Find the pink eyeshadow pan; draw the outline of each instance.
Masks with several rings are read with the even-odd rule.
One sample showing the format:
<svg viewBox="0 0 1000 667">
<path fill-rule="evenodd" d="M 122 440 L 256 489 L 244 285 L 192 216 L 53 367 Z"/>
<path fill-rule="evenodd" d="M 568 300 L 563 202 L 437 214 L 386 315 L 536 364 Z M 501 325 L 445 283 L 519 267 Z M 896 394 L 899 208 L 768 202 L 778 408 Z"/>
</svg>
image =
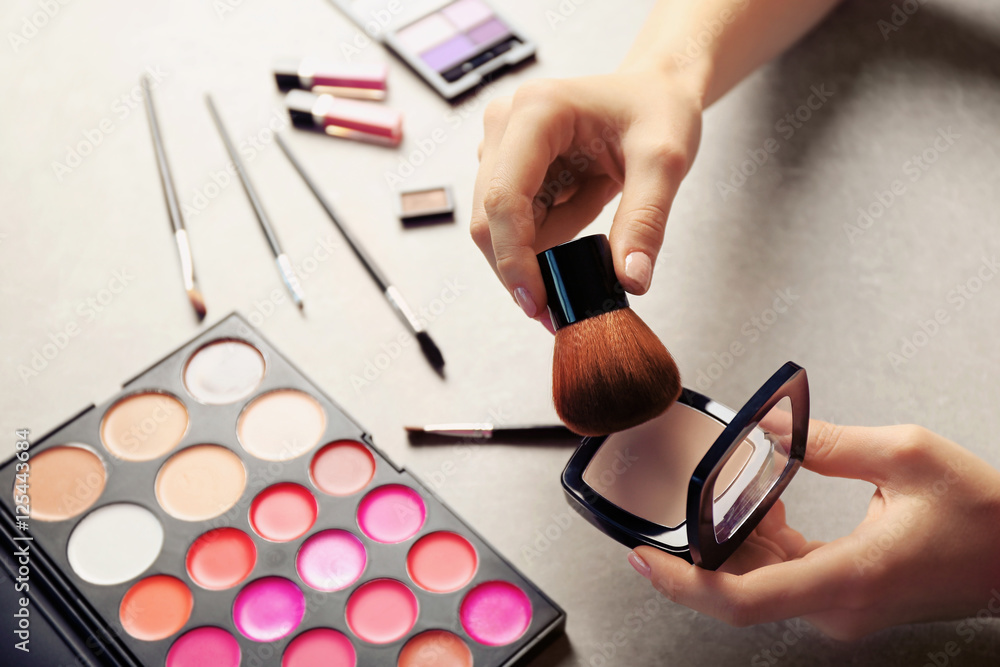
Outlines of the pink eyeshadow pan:
<svg viewBox="0 0 1000 667">
<path fill-rule="evenodd" d="M 239 667 L 241 658 L 241 652 L 237 641 L 228 631 L 215 627 L 200 627 L 186 633 L 176 640 L 169 650 L 166 660 L 166 667 Z"/>
<path fill-rule="evenodd" d="M 269 487 L 258 494 L 252 502 L 249 517 L 251 525 L 260 536 L 274 542 L 286 542 L 296 539 L 309 531 L 315 523 L 318 513 L 318 506 L 315 498 L 309 490 L 302 486 L 294 483 L 284 482 Z"/>
<path fill-rule="evenodd" d="M 306 602 L 302 591 L 292 582 L 281 577 L 272 576 L 259 579 L 249 584 L 238 593 L 233 605 L 233 620 L 238 630 L 249 639 L 262 642 L 274 641 L 290 635 L 300 625 L 306 610 Z"/>
<path fill-rule="evenodd" d="M 282 657 L 282 667 L 355 667 L 357 663 L 356 652 L 351 642 L 343 633 L 327 628 L 318 628 L 303 633 L 290 642 Z"/>
<path fill-rule="evenodd" d="M 477 585 L 463 600 L 460 611 L 462 626 L 473 640 L 488 646 L 501 646 L 509 644 L 520 638 L 531 624 L 532 608 L 529 598 L 519 587 L 505 581 L 492 581 Z"/>
<path fill-rule="evenodd" d="M 341 530 L 325 530 L 310 537 L 300 548 L 296 563 L 298 572 L 303 581 L 311 587 L 320 591 L 329 592 L 341 590 L 357 581 L 364 571 L 367 561 L 366 551 L 360 540 L 349 532 Z"/>
<path fill-rule="evenodd" d="M 341 440 L 326 445 L 314 457 L 310 466 L 310 472 L 313 483 L 324 493 L 335 496 L 347 496 L 358 492 L 368 485 L 374 475 L 376 465 L 373 455 L 365 445 L 351 440 Z"/>
<path fill-rule="evenodd" d="M 375 644 L 387 644 L 403 638 L 415 625 L 419 611 L 417 599 L 411 590 L 400 582 L 390 579 L 376 579 L 361 586 L 351 595 L 346 608 L 346 620 L 352 631 L 362 640 Z"/>
<path fill-rule="evenodd" d="M 459 0 L 439 10 L 460 30 L 466 30 L 471 27 L 480 24 L 493 16 L 493 13 L 489 6 L 480 0 Z"/>
<path fill-rule="evenodd" d="M 376 488 L 364 497 L 359 506 L 357 515 L 358 525 L 365 535 L 378 542 L 392 544 L 402 542 L 416 535 L 423 525 L 426 518 L 426 506 L 418 493 L 409 487 L 396 484 Z"/>
</svg>

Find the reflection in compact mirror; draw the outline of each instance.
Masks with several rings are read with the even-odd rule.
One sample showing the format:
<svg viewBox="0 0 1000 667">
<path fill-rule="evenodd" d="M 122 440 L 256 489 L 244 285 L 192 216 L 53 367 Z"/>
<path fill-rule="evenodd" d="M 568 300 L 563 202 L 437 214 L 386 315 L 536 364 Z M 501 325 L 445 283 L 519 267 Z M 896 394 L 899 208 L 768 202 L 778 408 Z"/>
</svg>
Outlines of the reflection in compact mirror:
<svg viewBox="0 0 1000 667">
<path fill-rule="evenodd" d="M 790 398 L 784 397 L 768 411 L 729 460 L 715 481 L 713 512 L 716 541 L 721 544 L 728 540 L 753 513 L 781 477 L 789 461 L 792 429 L 792 415 Z M 739 453 L 748 441 L 753 444 L 752 455 L 739 466 L 745 471 L 734 484 L 730 470 L 740 458 Z"/>
</svg>

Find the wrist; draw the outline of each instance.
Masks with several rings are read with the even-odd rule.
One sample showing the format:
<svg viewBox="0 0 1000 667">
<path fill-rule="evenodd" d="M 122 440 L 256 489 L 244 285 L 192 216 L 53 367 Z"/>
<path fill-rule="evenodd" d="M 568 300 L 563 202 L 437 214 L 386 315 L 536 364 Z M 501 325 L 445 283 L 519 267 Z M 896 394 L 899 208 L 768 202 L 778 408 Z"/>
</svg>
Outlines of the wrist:
<svg viewBox="0 0 1000 667">
<path fill-rule="evenodd" d="M 706 100 L 711 82 L 711 64 L 708 58 L 689 59 L 670 57 L 655 57 L 647 55 L 636 57 L 629 56 L 622 63 L 616 71 L 619 75 L 638 76 L 648 79 L 650 85 L 659 85 L 676 92 L 682 93 L 696 103 L 699 109 L 706 107 Z"/>
</svg>

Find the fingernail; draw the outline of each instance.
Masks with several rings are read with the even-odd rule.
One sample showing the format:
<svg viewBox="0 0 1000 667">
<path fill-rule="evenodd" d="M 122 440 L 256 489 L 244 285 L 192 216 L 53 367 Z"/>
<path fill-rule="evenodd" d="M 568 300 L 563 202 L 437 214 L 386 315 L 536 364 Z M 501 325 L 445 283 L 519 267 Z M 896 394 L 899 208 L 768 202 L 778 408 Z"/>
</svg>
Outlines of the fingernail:
<svg viewBox="0 0 1000 667">
<path fill-rule="evenodd" d="M 547 309 L 541 314 L 534 319 L 539 322 L 552 334 L 555 335 L 556 331 L 552 322 L 550 314 Z"/>
<path fill-rule="evenodd" d="M 633 251 L 627 255 L 625 262 L 625 272 L 627 277 L 634 282 L 641 286 L 643 292 L 649 289 L 651 280 L 652 266 L 649 256 L 640 251 Z"/>
<path fill-rule="evenodd" d="M 514 297 L 518 304 L 527 316 L 531 318 L 535 317 L 537 309 L 536 305 L 529 292 L 523 287 L 517 287 L 514 291 Z"/>
<path fill-rule="evenodd" d="M 651 572 L 650 566 L 634 551 L 631 551 L 628 556 L 628 561 L 637 572 L 645 578 L 650 578 Z"/>
</svg>

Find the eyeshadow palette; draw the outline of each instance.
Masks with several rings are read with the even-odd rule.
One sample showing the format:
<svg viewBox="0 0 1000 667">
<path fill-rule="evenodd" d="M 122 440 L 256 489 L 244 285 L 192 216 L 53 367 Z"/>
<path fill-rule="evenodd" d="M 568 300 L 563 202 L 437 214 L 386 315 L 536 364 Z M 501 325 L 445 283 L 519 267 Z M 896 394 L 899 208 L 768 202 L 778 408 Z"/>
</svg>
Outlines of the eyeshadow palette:
<svg viewBox="0 0 1000 667">
<path fill-rule="evenodd" d="M 414 2 L 400 2 L 396 0 L 332 0 L 336 5 L 370 35 L 383 41 L 441 94 L 445 99 L 452 99 L 470 90 L 504 68 L 524 61 L 534 56 L 537 48 L 484 0 L 418 0 Z"/>
<path fill-rule="evenodd" d="M 384 457 L 364 431 L 235 313 L 129 382 L 120 393 L 99 406 L 89 408 L 2 466 L 3 528 L 8 541 L 30 537 L 33 573 L 54 593 L 74 634 L 86 636 L 90 657 L 101 664 L 229 667 L 271 665 L 286 667 L 375 665 L 480 667 L 521 664 L 562 631 L 565 614 L 416 479 Z M 14 502 L 23 506 L 25 491 L 31 506 L 26 528 Z"/>
</svg>

